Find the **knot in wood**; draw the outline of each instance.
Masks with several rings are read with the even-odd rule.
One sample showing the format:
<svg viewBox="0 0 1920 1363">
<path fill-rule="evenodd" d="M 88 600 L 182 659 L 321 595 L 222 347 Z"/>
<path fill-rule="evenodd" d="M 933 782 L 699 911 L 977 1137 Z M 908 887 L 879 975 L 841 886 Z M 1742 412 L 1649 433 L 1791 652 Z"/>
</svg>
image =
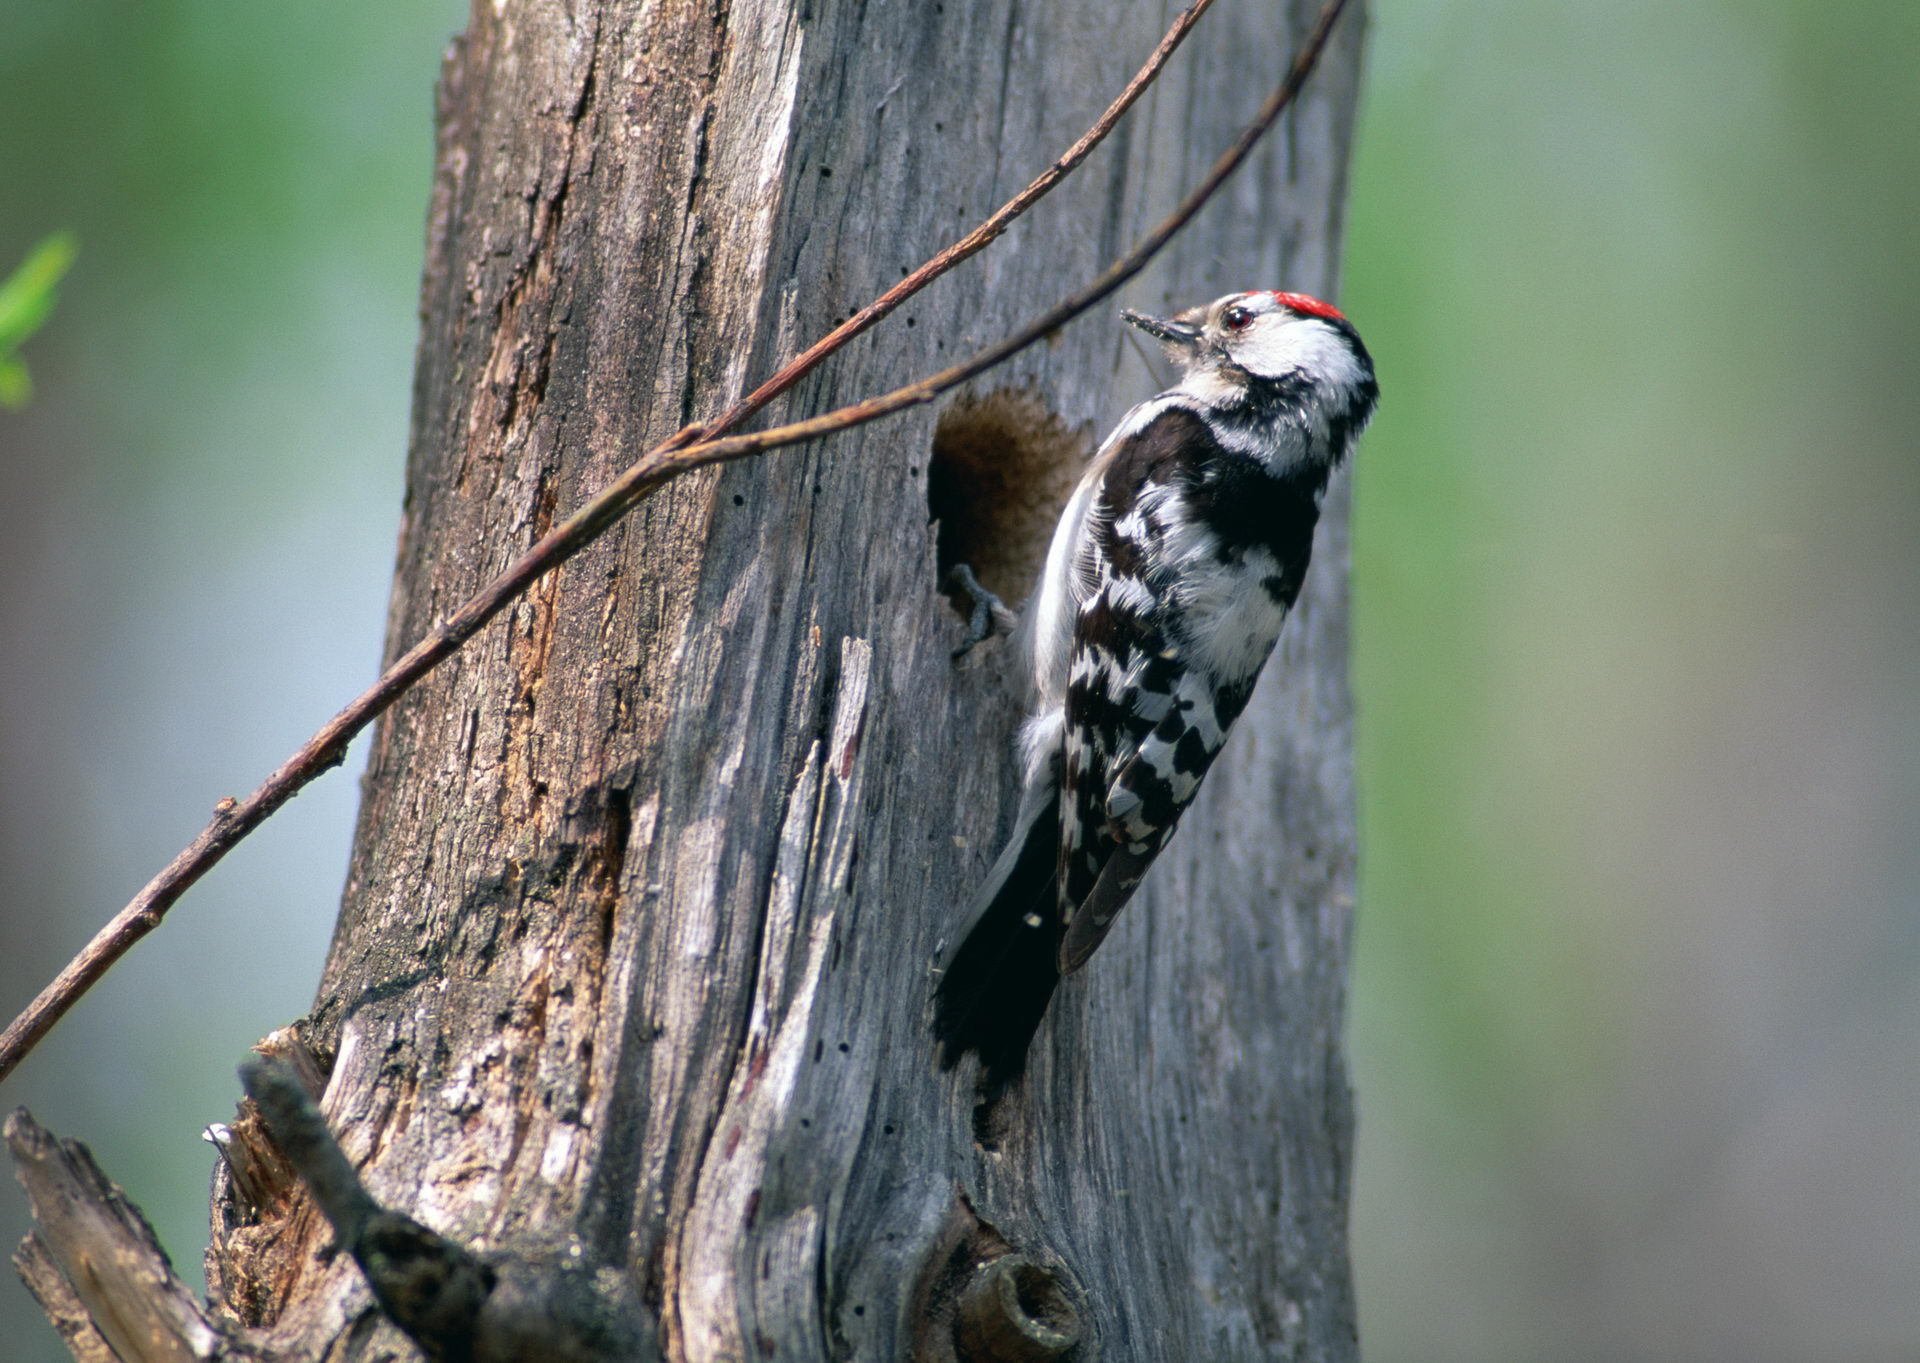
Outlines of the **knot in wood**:
<svg viewBox="0 0 1920 1363">
<path fill-rule="evenodd" d="M 1079 1342 L 1083 1330 L 1078 1314 L 1056 1275 L 1018 1254 L 997 1257 L 979 1266 L 960 1296 L 955 1324 L 955 1340 L 962 1363 L 1047 1363 L 1063 1356 Z"/>
</svg>

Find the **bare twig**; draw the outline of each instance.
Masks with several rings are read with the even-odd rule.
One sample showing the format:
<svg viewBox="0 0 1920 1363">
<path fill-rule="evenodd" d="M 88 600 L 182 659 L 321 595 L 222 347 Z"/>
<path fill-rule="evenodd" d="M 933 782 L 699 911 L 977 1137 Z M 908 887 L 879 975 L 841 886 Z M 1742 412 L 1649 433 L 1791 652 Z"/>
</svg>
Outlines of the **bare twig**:
<svg viewBox="0 0 1920 1363">
<path fill-rule="evenodd" d="M 662 448 L 674 448 L 733 429 L 805 376 L 827 357 L 894 311 L 902 302 L 1001 236 L 1009 225 L 1077 167 L 1156 78 L 1160 70 L 1214 0 L 1194 0 L 1178 17 L 1140 70 L 1085 134 L 1045 171 L 969 233 L 941 251 L 788 363 L 714 422 L 686 427 Z"/>
<path fill-rule="evenodd" d="M 122 909 L 0 1035 L 0 1080 L 5 1077 L 76 1000 L 144 935 L 158 925 L 167 910 L 233 846 L 324 771 L 340 763 L 355 736 L 539 578 L 562 564 L 665 483 L 690 470 L 817 439 L 925 403 L 995 366 L 1097 305 L 1137 274 L 1202 207 L 1291 103 L 1316 64 L 1348 0 L 1327 0 L 1287 73 L 1259 111 L 1180 206 L 1093 282 L 1007 339 L 956 365 L 901 388 L 806 420 L 744 435 L 702 438 L 739 423 L 908 296 L 907 283 L 924 284 L 996 238 L 1008 222 L 1067 173 L 1091 147 L 1100 123 L 1044 175 L 978 228 L 793 361 L 713 424 L 687 427 L 644 456 L 435 628 L 322 728 L 244 801 L 223 800 L 206 828 Z M 1200 12 L 1199 3 L 1186 11 L 1128 90 L 1135 97 Z"/>
</svg>

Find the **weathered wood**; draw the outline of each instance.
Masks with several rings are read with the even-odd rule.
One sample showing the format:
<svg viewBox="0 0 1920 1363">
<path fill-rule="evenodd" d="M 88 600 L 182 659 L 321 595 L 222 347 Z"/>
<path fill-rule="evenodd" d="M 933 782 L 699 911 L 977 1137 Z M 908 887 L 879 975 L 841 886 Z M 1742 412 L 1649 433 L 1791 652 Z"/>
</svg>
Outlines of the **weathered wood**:
<svg viewBox="0 0 1920 1363">
<path fill-rule="evenodd" d="M 1066 984 L 996 1130 L 976 1134 L 965 1080 L 935 1072 L 926 1026 L 931 961 L 1010 813 L 1012 702 L 1003 655 L 957 670 L 946 657 L 960 624 L 940 595 L 927 488 L 936 412 L 923 412 L 812 448 L 681 480 L 546 583 L 393 711 L 375 738 L 349 886 L 310 1033 L 330 1069 L 324 1111 L 375 1198 L 471 1247 L 616 1271 L 639 1285 L 668 1359 L 894 1359 L 985 1347 L 958 1332 L 975 1259 L 1014 1254 L 1053 1283 L 1082 1335 L 1076 1358 L 1352 1358 L 1355 1323 L 1344 1237 L 1352 1117 L 1338 1038 L 1353 867 L 1343 505 L 1334 499 L 1306 594 L 1269 675 L 1174 845 L 1093 966 Z M 388 645 L 400 650 L 646 444 L 702 417 L 1001 200 L 1089 122 L 1166 26 L 1155 7 L 1057 3 L 584 3 L 566 8 L 509 1 L 481 7 L 446 65 L 407 494 Z M 1307 4 L 1222 4 L 1107 147 L 1005 240 L 806 381 L 786 406 L 795 415 L 901 382 L 1001 333 L 1103 264 L 1217 152 L 1312 16 Z M 1134 300 L 1156 307 L 1264 284 L 1329 290 L 1358 56 L 1350 24 L 1297 109 Z M 345 1255 L 320 1258 L 326 1228 L 296 1197 L 229 1244 L 220 1280 L 275 1284 L 231 1308 L 287 1357 L 380 1358 L 407 1352 Z M 1111 323 L 1094 318 L 1017 360 L 972 397 L 1017 390 L 1085 441 L 1155 384 Z M 1008 573 L 1033 560 L 1032 529 L 1003 525 Z"/>
<path fill-rule="evenodd" d="M 38 1235 L 30 1233 L 22 1240 L 13 1257 L 13 1263 L 21 1279 L 77 1363 L 118 1363 L 112 1349 L 94 1325 L 87 1305 L 74 1290 Z"/>
<path fill-rule="evenodd" d="M 212 1318 L 176 1274 L 144 1217 L 101 1171 L 84 1144 L 56 1138 L 21 1108 L 6 1119 L 5 1139 L 19 1179 L 28 1195 L 36 1225 L 15 1256 L 16 1268 L 80 1363 L 116 1358 L 121 1363 L 208 1363 L 251 1356 L 236 1349 L 230 1331 Z"/>
</svg>

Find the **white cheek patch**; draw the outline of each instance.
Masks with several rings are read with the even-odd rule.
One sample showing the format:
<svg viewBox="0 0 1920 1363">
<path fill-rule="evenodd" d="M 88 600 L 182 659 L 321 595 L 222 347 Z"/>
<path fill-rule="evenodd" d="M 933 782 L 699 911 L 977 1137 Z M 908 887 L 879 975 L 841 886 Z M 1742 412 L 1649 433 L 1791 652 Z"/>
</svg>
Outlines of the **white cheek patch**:
<svg viewBox="0 0 1920 1363">
<path fill-rule="evenodd" d="M 1285 317 L 1277 321 L 1264 319 L 1247 341 L 1237 348 L 1237 359 L 1248 371 L 1260 377 L 1277 378 L 1296 370 L 1303 370 L 1332 387 L 1350 389 L 1360 384 L 1365 377 L 1348 343 L 1330 325 L 1318 319 Z"/>
</svg>

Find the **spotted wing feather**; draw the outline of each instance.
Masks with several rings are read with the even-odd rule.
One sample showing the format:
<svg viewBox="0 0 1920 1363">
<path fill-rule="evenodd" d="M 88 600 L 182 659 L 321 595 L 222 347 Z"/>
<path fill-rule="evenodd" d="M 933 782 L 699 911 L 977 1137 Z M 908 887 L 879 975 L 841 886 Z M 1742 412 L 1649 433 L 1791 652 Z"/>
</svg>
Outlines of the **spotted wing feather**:
<svg viewBox="0 0 1920 1363">
<path fill-rule="evenodd" d="M 1135 663 L 1119 687 L 1147 721 L 1144 734 L 1131 734 L 1109 754 L 1089 734 L 1076 744 L 1073 709 L 1069 692 L 1069 745 L 1086 753 L 1082 778 L 1064 792 L 1063 863 L 1070 848 L 1075 854 L 1062 869 L 1064 930 L 1058 963 L 1063 974 L 1079 968 L 1097 948 L 1177 826 L 1247 699 L 1244 687 L 1218 694 L 1200 675 L 1182 666 L 1178 648 L 1131 654 Z"/>
<path fill-rule="evenodd" d="M 1187 412 L 1168 411 L 1135 433 L 1108 468 L 1089 520 L 1093 590 L 1076 616 L 1066 697 L 1059 875 L 1062 929 L 1058 967 L 1069 973 L 1092 955 L 1170 837 L 1237 719 L 1298 591 L 1318 510 L 1317 494 L 1297 494 L 1220 446 L 1206 426 Z M 1250 603 L 1242 585 L 1249 567 L 1258 568 L 1263 588 Z"/>
</svg>

